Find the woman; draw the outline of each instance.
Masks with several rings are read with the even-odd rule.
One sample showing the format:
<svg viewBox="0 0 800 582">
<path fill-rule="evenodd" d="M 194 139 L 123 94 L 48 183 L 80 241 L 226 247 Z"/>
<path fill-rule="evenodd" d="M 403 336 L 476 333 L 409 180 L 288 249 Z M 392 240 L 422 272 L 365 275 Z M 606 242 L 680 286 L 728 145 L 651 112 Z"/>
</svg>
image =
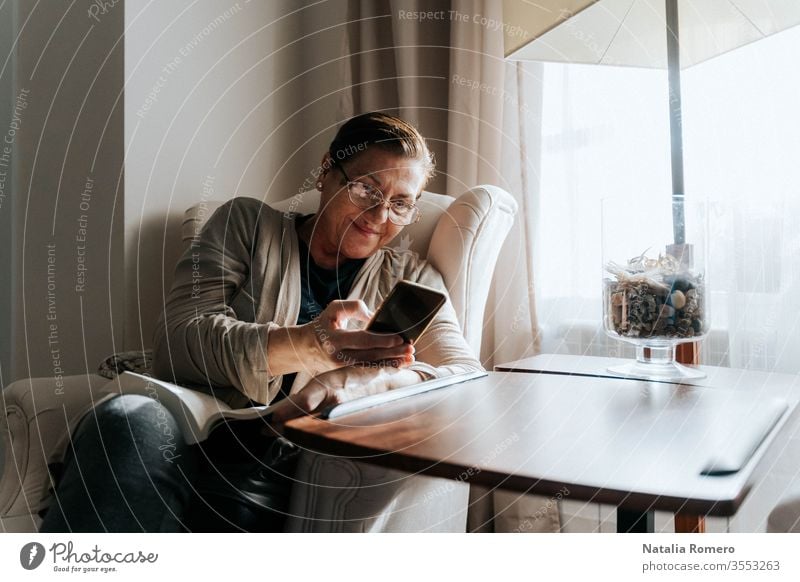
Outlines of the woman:
<svg viewBox="0 0 800 582">
<path fill-rule="evenodd" d="M 340 128 L 322 162 L 316 187 L 321 193 L 318 213 L 304 217 L 280 213 L 257 200 L 235 197 L 216 211 L 177 265 L 175 279 L 155 334 L 154 372 L 157 377 L 206 389 L 233 406 L 283 401 L 273 417 L 277 423 L 355 397 L 405 386 L 427 378 L 482 368 L 465 343 L 452 306 L 447 302 L 415 346 L 407 344 L 398 336 L 378 335 L 359 329 L 398 280 L 405 279 L 445 290 L 440 274 L 413 253 L 384 248 L 406 225 L 418 220 L 420 213 L 416 203 L 433 171 L 433 158 L 419 131 L 401 119 L 380 113 L 369 113 L 351 119 Z M 268 437 L 236 434 L 221 436 L 215 432 L 200 455 L 187 447 L 176 454 L 185 457 L 181 466 L 150 453 L 147 461 L 136 461 L 143 452 L 131 447 L 112 459 L 111 476 L 139 467 L 135 482 L 152 484 L 153 493 L 165 499 L 153 505 L 153 495 L 141 495 L 141 507 L 124 508 L 124 486 L 107 501 L 108 487 L 88 492 L 89 498 L 101 497 L 104 509 L 123 513 L 113 519 L 124 527 L 170 529 L 180 523 L 189 501 L 188 478 L 176 475 L 176 468 L 192 476 L 199 464 L 201 473 L 219 472 L 217 459 L 229 459 L 231 448 L 259 447 Z M 86 439 L 78 430 L 75 449 L 85 440 L 87 450 L 103 438 L 95 425 L 130 423 L 133 441 L 153 423 L 147 415 L 137 420 L 141 405 L 128 396 L 113 399 L 110 406 L 99 411 Z M 76 517 L 63 511 L 51 526 L 58 527 Z M 64 502 L 61 507 L 87 507 L 86 501 Z"/>
</svg>

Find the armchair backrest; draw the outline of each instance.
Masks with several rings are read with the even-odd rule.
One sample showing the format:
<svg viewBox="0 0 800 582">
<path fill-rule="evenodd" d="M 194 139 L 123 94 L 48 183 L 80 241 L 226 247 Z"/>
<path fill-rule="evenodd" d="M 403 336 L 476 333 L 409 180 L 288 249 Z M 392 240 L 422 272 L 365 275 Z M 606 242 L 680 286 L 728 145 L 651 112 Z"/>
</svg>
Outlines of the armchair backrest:
<svg viewBox="0 0 800 582">
<path fill-rule="evenodd" d="M 390 246 L 413 250 L 428 260 L 442 275 L 466 339 L 476 356 L 480 356 L 484 312 L 497 258 L 503 243 L 512 225 L 517 208 L 516 202 L 509 193 L 499 187 L 485 185 L 472 188 L 456 199 L 449 196 L 424 191 L 419 203 L 422 217 L 418 223 L 408 226 L 392 242 Z M 182 240 L 187 247 L 194 236 L 223 201 L 205 201 L 188 208 L 182 226 Z M 280 211 L 307 214 L 317 212 L 320 196 L 318 191 L 312 190 L 269 205 Z"/>
</svg>

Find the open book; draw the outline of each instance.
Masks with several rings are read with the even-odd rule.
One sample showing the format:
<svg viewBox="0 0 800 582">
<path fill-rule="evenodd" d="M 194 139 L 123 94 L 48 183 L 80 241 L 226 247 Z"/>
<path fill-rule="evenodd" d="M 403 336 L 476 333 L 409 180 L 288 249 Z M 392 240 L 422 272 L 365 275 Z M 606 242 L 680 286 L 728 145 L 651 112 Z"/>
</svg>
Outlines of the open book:
<svg viewBox="0 0 800 582">
<path fill-rule="evenodd" d="M 211 395 L 202 392 L 150 377 L 126 371 L 118 376 L 117 381 L 109 383 L 109 387 L 116 386 L 119 394 L 136 394 L 143 395 L 158 401 L 172 413 L 182 430 L 186 443 L 191 445 L 204 441 L 215 428 L 227 422 L 232 421 L 264 419 L 263 422 L 268 422 L 267 418 L 279 404 L 234 409 Z M 332 419 L 397 400 L 484 376 L 486 372 L 481 371 L 454 375 L 430 380 L 401 388 L 349 401 L 327 409 L 321 414 L 322 418 Z"/>
<path fill-rule="evenodd" d="M 272 413 L 277 404 L 234 409 L 222 401 L 209 394 L 150 377 L 127 371 L 118 376 L 117 381 L 108 384 L 117 388 L 119 394 L 136 394 L 146 396 L 159 402 L 170 411 L 179 425 L 187 444 L 194 444 L 204 441 L 214 429 L 228 421 L 241 420 L 253 420 L 265 417 Z"/>
</svg>

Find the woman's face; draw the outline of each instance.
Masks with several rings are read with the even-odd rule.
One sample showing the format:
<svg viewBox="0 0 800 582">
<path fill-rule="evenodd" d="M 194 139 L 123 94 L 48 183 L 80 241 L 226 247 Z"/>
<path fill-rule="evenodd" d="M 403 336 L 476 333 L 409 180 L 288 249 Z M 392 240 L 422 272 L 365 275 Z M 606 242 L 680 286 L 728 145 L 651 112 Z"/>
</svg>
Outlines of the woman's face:
<svg viewBox="0 0 800 582">
<path fill-rule="evenodd" d="M 366 209 L 359 208 L 350 201 L 344 172 L 351 181 L 360 181 L 378 188 L 387 201 L 403 200 L 414 204 L 424 185 L 424 167 L 420 161 L 403 158 L 374 146 L 346 161 L 331 165 L 327 155 L 323 160 L 322 168 L 328 168 L 321 177 L 322 186 L 320 208 L 311 238 L 312 250 L 316 247 L 315 260 L 319 263 L 339 264 L 342 260 L 366 258 L 391 241 L 404 228 L 389 221 L 389 212 L 385 204 Z M 316 256 L 321 252 L 323 257 Z"/>
</svg>

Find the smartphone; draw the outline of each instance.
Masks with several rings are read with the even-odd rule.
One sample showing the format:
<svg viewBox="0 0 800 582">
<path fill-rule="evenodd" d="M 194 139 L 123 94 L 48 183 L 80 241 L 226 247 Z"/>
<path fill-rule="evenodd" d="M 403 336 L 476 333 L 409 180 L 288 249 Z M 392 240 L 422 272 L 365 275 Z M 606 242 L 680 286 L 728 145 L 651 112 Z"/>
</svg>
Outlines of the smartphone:
<svg viewBox="0 0 800 582">
<path fill-rule="evenodd" d="M 414 342 L 422 335 L 446 300 L 445 294 L 435 289 L 422 285 L 405 281 L 399 281 L 381 304 L 366 327 L 368 331 L 377 333 L 398 334 L 407 342 Z"/>
</svg>

